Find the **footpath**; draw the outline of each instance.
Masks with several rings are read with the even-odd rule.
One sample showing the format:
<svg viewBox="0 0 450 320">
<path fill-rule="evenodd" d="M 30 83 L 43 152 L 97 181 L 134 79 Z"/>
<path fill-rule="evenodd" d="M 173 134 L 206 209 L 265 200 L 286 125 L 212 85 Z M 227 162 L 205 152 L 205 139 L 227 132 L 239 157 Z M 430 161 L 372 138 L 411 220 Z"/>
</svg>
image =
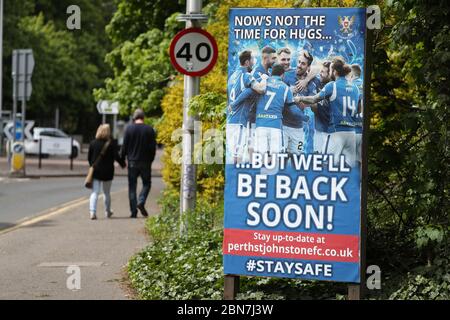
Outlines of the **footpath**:
<svg viewBox="0 0 450 320">
<path fill-rule="evenodd" d="M 98 200 L 97 220 L 90 220 L 88 212 L 88 197 L 53 210 L 13 228 L 0 231 L 0 299 L 130 299 L 134 298 L 125 280 L 126 265 L 130 257 L 150 243 L 145 228 L 146 219 L 139 214 L 138 219 L 130 219 L 127 188 L 112 193 L 112 208 L 115 214 L 109 219 L 104 217 L 103 195 Z M 152 179 L 152 188 L 147 201 L 146 208 L 150 215 L 156 215 L 159 210 L 157 202 L 163 188 L 162 178 L 154 175 Z M 159 159 L 154 164 L 156 169 L 160 166 Z"/>
<path fill-rule="evenodd" d="M 39 159 L 35 156 L 27 156 L 26 159 L 25 166 L 26 176 L 30 178 L 57 177 L 83 177 L 87 174 L 89 167 L 87 159 L 87 153 L 85 152 L 80 154 L 77 158 L 73 160 L 71 171 L 70 160 L 68 157 L 58 156 L 52 156 L 48 158 L 41 159 L 41 168 L 39 168 Z M 162 153 L 162 149 L 158 149 L 152 167 L 152 176 L 161 176 L 161 171 L 162 167 L 160 159 Z M 0 176 L 7 177 L 10 171 L 10 166 L 6 157 L 0 157 Z M 127 168 L 123 169 L 115 162 L 115 176 L 127 176 Z"/>
</svg>

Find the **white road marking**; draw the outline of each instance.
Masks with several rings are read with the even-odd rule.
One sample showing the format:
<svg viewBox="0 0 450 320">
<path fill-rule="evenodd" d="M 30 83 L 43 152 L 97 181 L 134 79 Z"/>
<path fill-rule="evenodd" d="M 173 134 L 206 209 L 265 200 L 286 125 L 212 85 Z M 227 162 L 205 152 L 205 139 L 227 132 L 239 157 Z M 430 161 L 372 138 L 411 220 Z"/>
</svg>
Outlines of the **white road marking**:
<svg viewBox="0 0 450 320">
<path fill-rule="evenodd" d="M 8 183 L 19 182 L 26 182 L 32 180 L 29 178 L 16 178 L 4 177 L 0 177 L 0 182 Z"/>
<path fill-rule="evenodd" d="M 89 196 L 84 196 L 84 197 L 71 201 L 59 206 L 48 209 L 38 214 L 33 217 L 27 217 L 18 221 L 16 225 L 12 227 L 0 230 L 0 236 L 4 234 L 18 229 L 27 226 L 37 223 L 41 221 L 46 220 L 52 217 L 66 212 L 78 206 L 85 205 L 89 202 Z M 111 193 L 112 198 L 116 194 L 122 192 L 127 189 L 122 189 Z"/>
<path fill-rule="evenodd" d="M 36 266 L 39 267 L 66 267 L 70 266 L 87 267 L 100 267 L 104 265 L 104 263 L 102 262 L 43 262 Z"/>
</svg>

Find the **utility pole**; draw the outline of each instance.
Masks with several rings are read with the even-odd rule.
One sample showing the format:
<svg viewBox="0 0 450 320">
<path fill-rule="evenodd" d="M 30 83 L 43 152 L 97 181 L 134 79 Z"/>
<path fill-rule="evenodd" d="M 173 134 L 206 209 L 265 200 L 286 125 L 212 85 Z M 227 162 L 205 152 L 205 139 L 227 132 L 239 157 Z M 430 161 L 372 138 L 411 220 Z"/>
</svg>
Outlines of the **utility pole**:
<svg viewBox="0 0 450 320">
<path fill-rule="evenodd" d="M 182 147 L 183 145 L 181 178 L 180 203 L 181 205 L 180 210 L 181 216 L 180 233 L 184 234 L 187 229 L 185 213 L 195 208 L 196 200 L 196 176 L 197 170 L 196 166 L 193 162 L 194 140 L 194 123 L 197 119 L 197 117 L 189 114 L 189 103 L 192 98 L 199 94 L 200 77 L 196 77 L 185 75 L 184 80 L 183 118 L 183 132 Z M 186 14 L 182 19 L 186 21 L 186 29 L 199 26 L 199 19 L 193 16 L 200 14 L 202 9 L 202 0 L 187 0 L 186 5 Z"/>
<path fill-rule="evenodd" d="M 180 73 L 184 74 L 183 120 L 182 161 L 180 191 L 180 235 L 186 234 L 188 228 L 187 224 L 186 213 L 196 207 L 196 191 L 197 187 L 196 180 L 197 171 L 196 162 L 193 158 L 194 148 L 196 142 L 195 135 L 198 115 L 190 113 L 189 106 L 191 99 L 199 94 L 200 81 L 200 77 L 206 75 L 214 66 L 217 60 L 218 54 L 218 49 L 217 44 L 213 36 L 206 31 L 200 28 L 201 21 L 207 21 L 209 16 L 201 13 L 202 7 L 202 0 L 187 0 L 186 7 L 186 14 L 182 14 L 178 15 L 177 20 L 186 22 L 185 29 L 177 33 L 172 40 L 169 51 L 172 64 Z"/>
</svg>

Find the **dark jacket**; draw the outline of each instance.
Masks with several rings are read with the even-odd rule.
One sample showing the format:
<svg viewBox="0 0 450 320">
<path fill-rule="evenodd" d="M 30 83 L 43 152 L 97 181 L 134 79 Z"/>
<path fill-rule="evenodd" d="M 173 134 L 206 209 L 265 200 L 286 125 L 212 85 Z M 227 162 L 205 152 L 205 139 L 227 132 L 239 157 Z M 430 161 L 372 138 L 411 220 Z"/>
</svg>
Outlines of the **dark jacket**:
<svg viewBox="0 0 450 320">
<path fill-rule="evenodd" d="M 155 132 L 152 127 L 144 124 L 132 124 L 126 127 L 121 154 L 121 155 L 124 160 L 127 156 L 128 161 L 137 162 L 145 162 L 151 164 L 154 159 L 156 151 L 156 136 Z"/>
<path fill-rule="evenodd" d="M 120 156 L 118 150 L 117 141 L 112 140 L 105 153 L 102 158 L 94 168 L 94 179 L 104 181 L 108 181 L 113 179 L 114 175 L 114 160 L 118 162 L 122 167 L 125 167 L 125 162 Z M 89 165 L 92 166 L 95 161 L 100 154 L 103 147 L 107 140 L 94 139 L 96 140 L 91 141 L 89 148 L 88 157 Z"/>
</svg>

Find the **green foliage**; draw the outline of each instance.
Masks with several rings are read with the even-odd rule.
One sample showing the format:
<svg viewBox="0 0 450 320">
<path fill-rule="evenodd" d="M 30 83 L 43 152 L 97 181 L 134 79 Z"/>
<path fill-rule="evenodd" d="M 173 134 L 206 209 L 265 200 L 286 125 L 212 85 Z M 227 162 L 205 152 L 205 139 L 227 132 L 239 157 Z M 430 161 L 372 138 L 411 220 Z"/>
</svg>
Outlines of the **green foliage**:
<svg viewBox="0 0 450 320">
<path fill-rule="evenodd" d="M 221 263 L 221 244 L 219 231 L 203 231 L 201 232 L 193 232 L 186 238 L 174 238 L 149 246 L 130 261 L 128 268 L 129 275 L 132 283 L 142 299 L 220 299 L 223 285 Z"/>
<path fill-rule="evenodd" d="M 33 49 L 35 60 L 35 68 L 33 74 L 33 91 L 31 100 L 29 104 L 30 108 L 29 117 L 41 113 L 40 117 L 48 117 L 53 118 L 53 110 L 59 106 L 64 115 L 63 122 L 68 131 L 73 132 L 77 129 L 76 125 L 79 114 L 79 106 L 92 105 L 92 96 L 85 90 L 93 87 L 98 69 L 95 65 L 88 62 L 85 56 L 79 54 L 76 43 L 72 35 L 65 31 L 57 31 L 52 21 L 44 23 L 44 16 L 41 14 L 37 16 L 25 17 L 19 22 L 19 29 L 23 31 L 22 38 L 27 45 Z M 71 122 L 72 127 L 68 126 Z"/>
<path fill-rule="evenodd" d="M 185 214 L 189 226 L 187 232 L 184 236 L 179 236 L 180 217 L 179 219 L 178 195 L 166 193 L 160 202 L 161 210 L 159 215 L 148 219 L 147 226 L 154 243 L 131 259 L 128 266 L 129 275 L 134 288 L 138 291 L 140 298 L 147 299 L 220 299 L 222 294 L 223 280 L 223 274 L 221 257 L 222 233 L 221 229 L 223 209 L 212 206 L 205 200 L 201 200 L 198 209 Z"/>
<path fill-rule="evenodd" d="M 179 198 L 179 194 L 170 189 L 165 191 L 159 202 L 161 210 L 159 215 L 148 218 L 146 224 L 147 230 L 155 242 L 165 241 L 179 234 L 180 228 Z M 190 211 L 183 215 L 185 220 L 185 224 L 189 226 L 189 230 L 204 231 L 215 229 L 221 229 L 223 220 L 223 204 L 218 204 L 212 203 L 208 198 L 199 198 L 196 210 Z"/>
<path fill-rule="evenodd" d="M 444 1 L 417 1 L 399 1 L 389 6 L 384 7 L 384 17 L 387 24 L 391 24 L 392 28 L 385 27 L 375 35 L 372 93 L 372 115 L 369 151 L 369 227 L 378 229 L 383 228 L 391 233 L 391 238 L 408 248 L 416 247 L 420 260 L 411 263 L 431 263 L 436 256 L 437 248 L 448 240 L 448 188 L 449 172 L 448 123 L 450 95 L 448 86 L 443 85 L 449 75 L 448 52 L 450 44 L 448 9 L 443 9 Z"/>
<path fill-rule="evenodd" d="M 226 97 L 224 94 L 213 92 L 206 92 L 206 93 L 198 95 L 193 98 L 190 103 L 190 113 L 198 116 L 201 121 L 206 122 L 211 122 L 217 125 L 217 128 L 222 130 L 225 128 L 226 116 Z"/>
<path fill-rule="evenodd" d="M 443 226 L 439 225 L 435 226 L 431 225 L 427 225 L 429 226 L 418 227 L 416 233 L 416 242 L 419 249 L 430 245 L 439 246 L 445 238 L 447 229 L 446 231 Z"/>
<path fill-rule="evenodd" d="M 204 160 L 198 166 L 198 174 L 200 187 L 199 189 L 205 196 L 216 202 L 223 197 L 223 187 L 225 172 L 223 162 L 225 151 L 225 137 L 223 133 L 225 132 L 226 112 L 226 97 L 223 93 L 211 92 L 206 92 L 195 97 L 191 100 L 190 107 L 190 112 L 197 115 L 202 124 L 203 135 L 201 140 L 196 146 L 196 150 L 202 153 L 195 152 L 194 157 L 200 157 Z"/>
<path fill-rule="evenodd" d="M 119 45 L 127 41 L 132 41 L 140 35 L 154 29 L 163 29 L 166 22 L 166 18 L 175 12 L 180 12 L 185 6 L 185 1 L 181 0 L 177 1 L 173 1 L 155 0 L 151 1 L 129 0 L 116 0 L 117 5 L 117 9 L 110 23 L 106 28 L 106 30 L 114 45 Z"/>
<path fill-rule="evenodd" d="M 176 31 L 181 28 L 181 24 L 175 20 L 178 14 L 174 13 L 165 20 L 164 29 L 153 28 L 122 42 L 118 42 L 122 37 L 116 39 L 113 32 L 117 26 L 115 18 L 108 27 L 112 39 L 117 45 L 111 52 L 106 55 L 106 60 L 113 70 L 114 76 L 105 80 L 105 87 L 94 91 L 96 99 L 103 99 L 119 101 L 121 106 L 120 111 L 121 115 L 130 115 L 136 107 L 140 107 L 150 116 L 159 116 L 161 112 L 160 105 L 165 92 L 163 89 L 172 78 L 173 71 L 168 53 L 170 42 Z M 121 14 L 123 6 L 129 6 L 125 0 L 119 6 L 119 11 L 116 12 L 115 17 Z"/>
<path fill-rule="evenodd" d="M 407 299 L 435 299 L 449 296 L 448 276 L 443 276 L 445 269 L 437 264 L 449 260 L 448 250 L 442 250 L 448 243 L 448 183 L 449 177 L 448 128 L 448 107 L 450 94 L 448 86 L 443 85 L 449 74 L 448 51 L 450 43 L 448 9 L 443 9 L 444 1 L 408 1 L 398 1 L 390 5 L 382 4 L 382 14 L 385 24 L 382 30 L 375 32 L 375 42 L 373 47 L 371 125 L 369 145 L 368 262 L 380 266 L 383 274 L 382 292 L 369 292 L 374 298 Z"/>
<path fill-rule="evenodd" d="M 390 299 L 411 300 L 433 300 L 437 299 L 442 300 L 448 300 L 450 296 L 447 294 L 450 290 L 448 278 L 441 281 L 436 281 L 434 275 L 430 278 L 426 278 L 422 275 L 418 275 L 412 276 L 408 273 L 408 279 L 405 285 L 404 285 L 390 296 Z"/>
<path fill-rule="evenodd" d="M 447 254 L 447 257 L 435 259 L 431 266 L 424 267 L 420 267 L 408 273 L 404 280 L 403 278 L 400 283 L 400 288 L 391 294 L 390 299 L 415 300 L 446 300 L 450 299 L 450 275 L 448 268 L 450 261 Z"/>
<path fill-rule="evenodd" d="M 153 241 L 158 242 L 162 242 L 167 240 L 171 238 L 179 232 L 179 195 L 174 192 L 170 192 L 170 190 L 165 190 L 162 196 L 159 200 L 159 207 L 162 209 L 158 215 L 149 217 L 146 221 L 146 226 L 148 233 L 152 236 Z"/>
</svg>

